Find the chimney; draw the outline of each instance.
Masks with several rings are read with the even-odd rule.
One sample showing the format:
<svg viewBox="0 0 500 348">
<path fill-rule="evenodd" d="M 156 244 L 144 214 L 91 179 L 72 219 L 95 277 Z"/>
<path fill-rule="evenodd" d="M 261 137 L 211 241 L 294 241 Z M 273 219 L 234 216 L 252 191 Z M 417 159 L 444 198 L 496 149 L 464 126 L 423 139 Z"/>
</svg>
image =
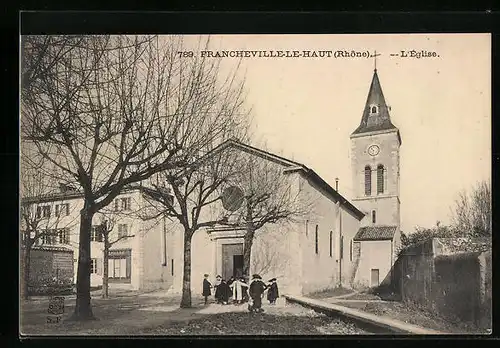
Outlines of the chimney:
<svg viewBox="0 0 500 348">
<path fill-rule="evenodd" d="M 336 188 L 335 188 L 338 193 L 338 186 L 339 178 L 337 178 L 339 177 L 335 178 Z"/>
</svg>

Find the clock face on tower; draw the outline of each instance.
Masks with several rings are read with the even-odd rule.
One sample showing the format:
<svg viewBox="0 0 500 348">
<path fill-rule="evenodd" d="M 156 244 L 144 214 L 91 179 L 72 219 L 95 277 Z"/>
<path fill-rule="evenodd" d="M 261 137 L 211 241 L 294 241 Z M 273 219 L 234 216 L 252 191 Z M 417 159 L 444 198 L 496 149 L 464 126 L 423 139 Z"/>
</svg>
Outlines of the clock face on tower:
<svg viewBox="0 0 500 348">
<path fill-rule="evenodd" d="M 368 154 L 371 156 L 375 156 L 379 154 L 380 150 L 379 146 L 377 145 L 373 145 L 369 146 L 368 150 Z"/>
</svg>

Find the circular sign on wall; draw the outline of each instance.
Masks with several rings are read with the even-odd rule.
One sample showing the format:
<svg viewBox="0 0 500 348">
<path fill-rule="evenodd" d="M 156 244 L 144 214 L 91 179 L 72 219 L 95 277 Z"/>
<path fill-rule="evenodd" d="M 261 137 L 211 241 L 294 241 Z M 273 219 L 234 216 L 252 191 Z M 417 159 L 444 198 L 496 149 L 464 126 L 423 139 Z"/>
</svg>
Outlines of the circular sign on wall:
<svg viewBox="0 0 500 348">
<path fill-rule="evenodd" d="M 239 209 L 241 206 L 243 202 L 244 196 L 243 192 L 239 187 L 235 186 L 232 186 L 225 188 L 222 194 L 222 204 L 225 209 L 229 211 L 233 212 Z"/>
</svg>

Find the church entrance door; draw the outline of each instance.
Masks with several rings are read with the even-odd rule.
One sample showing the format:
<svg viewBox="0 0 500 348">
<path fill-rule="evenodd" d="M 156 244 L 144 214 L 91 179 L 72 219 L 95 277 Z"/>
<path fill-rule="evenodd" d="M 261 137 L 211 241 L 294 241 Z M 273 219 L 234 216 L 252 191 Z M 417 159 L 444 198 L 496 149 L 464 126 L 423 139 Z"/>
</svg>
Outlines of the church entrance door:
<svg viewBox="0 0 500 348">
<path fill-rule="evenodd" d="M 379 269 L 371 269 L 371 287 L 374 287 L 379 286 Z"/>
<path fill-rule="evenodd" d="M 235 244 L 222 244 L 222 275 L 224 279 L 228 280 L 232 276 L 236 277 L 241 276 L 243 268 L 243 243 L 239 243 Z"/>
</svg>

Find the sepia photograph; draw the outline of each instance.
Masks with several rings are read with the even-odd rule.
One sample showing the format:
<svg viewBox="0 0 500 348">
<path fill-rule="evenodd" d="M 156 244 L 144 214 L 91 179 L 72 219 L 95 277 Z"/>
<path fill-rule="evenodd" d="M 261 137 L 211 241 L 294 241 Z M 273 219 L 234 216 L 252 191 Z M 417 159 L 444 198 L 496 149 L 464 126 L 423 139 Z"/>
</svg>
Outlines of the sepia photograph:
<svg viewBox="0 0 500 348">
<path fill-rule="evenodd" d="M 108 35 L 20 35 L 19 311 L 19 336 L 238 336 L 483 335 L 492 334 L 491 89 L 491 34 L 435 34 L 424 34 Z"/>
</svg>

